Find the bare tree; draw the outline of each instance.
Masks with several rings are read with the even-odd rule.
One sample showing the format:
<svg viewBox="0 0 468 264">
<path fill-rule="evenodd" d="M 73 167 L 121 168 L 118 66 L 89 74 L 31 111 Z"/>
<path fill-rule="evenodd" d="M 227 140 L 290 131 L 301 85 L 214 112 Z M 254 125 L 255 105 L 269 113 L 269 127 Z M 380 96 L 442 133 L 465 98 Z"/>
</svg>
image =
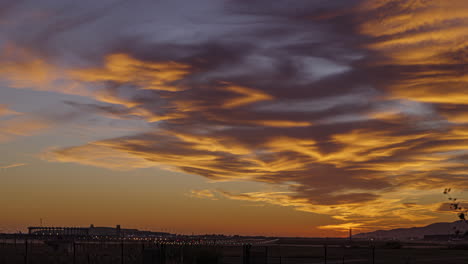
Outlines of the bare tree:
<svg viewBox="0 0 468 264">
<path fill-rule="evenodd" d="M 451 188 L 445 188 L 443 192 L 443 194 L 447 196 L 449 201 L 450 201 L 450 209 L 456 213 L 459 219 L 465 222 L 466 223 L 468 223 L 468 208 L 463 207 L 463 204 L 456 198 L 451 196 Z M 454 226 L 454 230 L 456 235 L 459 236 L 462 232 L 458 228 Z M 464 232 L 463 237 L 468 236 L 468 231 Z"/>
</svg>

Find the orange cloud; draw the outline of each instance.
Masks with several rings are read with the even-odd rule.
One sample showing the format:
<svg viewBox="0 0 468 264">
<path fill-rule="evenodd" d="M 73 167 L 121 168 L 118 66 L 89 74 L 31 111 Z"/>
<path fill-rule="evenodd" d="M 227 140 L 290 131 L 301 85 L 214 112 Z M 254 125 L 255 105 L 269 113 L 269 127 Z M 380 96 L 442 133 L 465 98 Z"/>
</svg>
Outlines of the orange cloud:
<svg viewBox="0 0 468 264">
<path fill-rule="evenodd" d="M 0 166 L 0 169 L 7 169 L 14 168 L 27 165 L 26 163 L 14 163 L 12 164 Z"/>
<path fill-rule="evenodd" d="M 322 155 L 317 147 L 317 142 L 313 140 L 307 139 L 300 139 L 289 137 L 281 137 L 273 138 L 268 142 L 266 143 L 266 147 L 267 147 L 275 152 L 280 152 L 293 151 L 317 159 L 322 157 Z"/>
<path fill-rule="evenodd" d="M 449 121 L 455 123 L 465 124 L 468 123 L 468 112 L 457 112 L 453 113 L 442 113 L 443 116 Z"/>
<path fill-rule="evenodd" d="M 173 84 L 173 82 L 181 79 L 189 73 L 190 66 L 174 62 L 160 62 L 160 63 L 140 61 L 126 54 L 112 54 L 107 56 L 103 68 L 77 68 L 60 66 L 26 49 L 12 45 L 6 45 L 0 53 L 0 78 L 7 81 L 10 87 L 16 88 L 55 92 L 89 97 L 104 103 L 122 105 L 128 108 L 133 108 L 141 104 L 133 100 L 126 95 L 121 94 L 115 89 L 105 89 L 101 86 L 110 83 L 134 85 L 140 89 L 170 91 L 178 91 L 183 89 Z M 145 109 L 134 109 L 134 114 L 144 117 L 151 122 L 176 118 L 180 116 L 175 114 L 160 116 L 152 114 Z"/>
<path fill-rule="evenodd" d="M 11 115 L 15 115 L 19 114 L 19 113 L 8 108 L 9 107 L 5 105 L 1 105 L 0 103 L 0 117 L 5 116 Z"/>
<path fill-rule="evenodd" d="M 10 86 L 19 88 L 28 87 L 47 89 L 45 87 L 49 85 L 58 78 L 58 74 L 57 69 L 41 58 L 24 49 L 22 49 L 13 45 L 5 45 L 3 49 L 1 50 L 0 75 L 2 79 L 7 80 Z"/>
<path fill-rule="evenodd" d="M 21 116 L 16 118 L 5 120 L 0 120 L 0 142 L 8 141 L 21 136 L 29 136 L 40 132 L 50 127 L 50 123 L 46 121 L 32 118 L 24 116 Z"/>
<path fill-rule="evenodd" d="M 442 56 L 445 54 L 449 54 L 467 45 L 464 28 L 468 22 L 468 7 L 465 1 L 461 0 L 455 0 L 439 1 L 435 0 L 425 1 L 405 1 L 377 0 L 368 0 L 361 7 L 362 10 L 373 12 L 375 19 L 370 19 L 362 24 L 361 31 L 368 35 L 378 37 L 378 41 L 369 47 L 390 55 L 396 62 L 406 64 L 447 63 L 457 63 L 460 61 L 456 57 Z"/>
<path fill-rule="evenodd" d="M 292 127 L 306 127 L 314 125 L 310 122 L 306 121 L 298 121 L 278 120 L 259 120 L 257 121 L 252 121 L 253 124 L 265 126 L 276 127 L 285 127 L 283 128 Z"/>
<path fill-rule="evenodd" d="M 131 154 L 114 149 L 102 144 L 92 143 L 82 146 L 59 150 L 50 150 L 42 154 L 42 158 L 48 161 L 71 162 L 75 162 L 79 161 L 82 164 L 87 165 L 107 168 L 124 171 L 139 168 L 146 168 L 155 166 L 155 164 L 142 158 L 135 156 Z"/>
<path fill-rule="evenodd" d="M 393 82 L 389 87 L 393 96 L 397 98 L 401 98 L 430 103 L 463 104 L 468 104 L 468 98 L 465 91 L 468 81 L 463 69 L 465 62 L 468 43 L 465 30 L 468 25 L 468 6 L 464 0 L 455 0 L 439 1 L 435 0 L 425 1 L 385 1 L 368 0 L 360 8 L 374 16 L 361 24 L 361 33 L 374 37 L 375 41 L 367 47 L 384 55 L 389 59 L 374 62 L 380 64 L 401 66 L 401 78 Z"/>
<path fill-rule="evenodd" d="M 257 102 L 269 100 L 273 100 L 273 97 L 261 91 L 241 86 L 230 85 L 224 88 L 225 90 L 241 95 L 241 97 L 232 98 L 224 102 L 222 106 L 224 108 L 228 108 L 228 109 L 250 104 Z"/>
<path fill-rule="evenodd" d="M 212 191 L 208 190 L 204 189 L 206 190 L 191 190 L 189 196 L 192 197 L 196 198 L 205 199 L 217 200 L 214 193 Z"/>
<path fill-rule="evenodd" d="M 138 85 L 141 89 L 170 91 L 178 91 L 182 89 L 170 83 L 181 79 L 189 73 L 190 66 L 174 62 L 157 63 L 151 62 L 146 62 L 135 59 L 126 54 L 113 54 L 106 57 L 105 62 L 102 68 L 83 69 L 70 71 L 71 76 L 79 80 L 87 82 L 115 82 L 121 84 L 131 84 Z"/>
<path fill-rule="evenodd" d="M 329 225 L 325 225 L 318 227 L 321 229 L 332 230 L 344 232 L 348 232 L 350 228 L 351 229 L 354 229 L 359 228 L 363 226 L 363 224 L 359 223 L 345 223 L 343 224 Z"/>
<path fill-rule="evenodd" d="M 301 211 L 317 213 L 329 215 L 336 219 L 345 222 L 340 224 L 327 225 L 319 226 L 319 228 L 340 231 L 346 231 L 350 228 L 359 228 L 360 232 L 378 229 L 382 226 L 386 226 L 386 228 L 407 227 L 414 226 L 414 224 L 436 219 L 441 203 L 429 204 L 414 204 L 410 207 L 405 206 L 401 198 L 391 195 L 390 197 L 364 204 L 354 204 L 327 206 L 311 204 L 308 200 L 302 198 L 294 197 L 294 193 L 288 192 L 257 192 L 234 194 L 224 191 L 219 192 L 225 197 L 230 199 L 247 201 L 265 203 L 281 206 L 293 207 Z"/>
<path fill-rule="evenodd" d="M 216 138 L 208 137 L 205 135 L 200 135 L 184 133 L 173 133 L 174 136 L 178 138 L 184 142 L 192 144 L 193 149 L 203 150 L 213 152 L 217 152 L 219 151 L 239 155 L 244 155 L 252 152 L 247 147 L 242 145 L 234 138 L 226 138 L 228 137 L 220 138 Z"/>
<path fill-rule="evenodd" d="M 338 134 L 333 136 L 333 141 L 344 146 L 342 150 L 330 154 L 323 158 L 324 161 L 329 162 L 338 166 L 343 166 L 349 162 L 363 162 L 381 157 L 386 157 L 391 156 L 396 152 L 405 149 L 410 148 L 412 144 L 403 144 L 413 140 L 422 138 L 426 135 L 415 134 L 417 135 L 399 136 L 394 135 L 381 131 L 369 131 L 358 129 L 345 134 Z"/>
</svg>

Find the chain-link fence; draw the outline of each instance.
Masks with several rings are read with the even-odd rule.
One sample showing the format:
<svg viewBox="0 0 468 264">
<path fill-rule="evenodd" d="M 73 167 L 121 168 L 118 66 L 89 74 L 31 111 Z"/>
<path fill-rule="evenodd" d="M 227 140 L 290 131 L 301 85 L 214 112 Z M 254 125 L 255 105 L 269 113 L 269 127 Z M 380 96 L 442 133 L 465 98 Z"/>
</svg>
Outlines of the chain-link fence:
<svg viewBox="0 0 468 264">
<path fill-rule="evenodd" d="M 352 247 L 341 245 L 215 245 L 197 245 L 185 243 L 157 243 L 125 241 L 83 241 L 79 242 L 67 241 L 49 241 L 19 240 L 14 242 L 0 243 L 0 264 L 130 264 L 313 264 L 317 263 L 336 264 L 346 263 L 363 264 L 375 263 L 382 264 L 390 263 L 394 264 L 415 263 L 442 263 L 447 264 L 468 263 L 468 250 L 457 250 L 440 247 L 402 248 L 398 249 L 382 248 L 371 246 L 360 246 Z"/>
</svg>

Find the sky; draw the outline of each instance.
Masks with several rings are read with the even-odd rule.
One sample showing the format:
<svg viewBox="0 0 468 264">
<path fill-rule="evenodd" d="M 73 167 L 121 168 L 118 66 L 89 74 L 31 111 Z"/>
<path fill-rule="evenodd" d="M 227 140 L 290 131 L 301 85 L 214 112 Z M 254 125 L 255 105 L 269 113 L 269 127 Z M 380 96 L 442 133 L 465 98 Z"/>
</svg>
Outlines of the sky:
<svg viewBox="0 0 468 264">
<path fill-rule="evenodd" d="M 459 199 L 467 198 L 468 116 L 467 74 L 468 46 L 468 2 L 464 0 L 301 0 L 276 1 L 258 0 L 139 0 L 133 1 L 7 0 L 0 2 L 0 204 L 1 209 L 0 232 L 15 232 L 40 223 L 53 226 L 115 226 L 189 234 L 213 233 L 280 236 L 342 236 L 351 228 L 357 232 L 424 225 L 435 222 L 456 220 L 442 192 L 448 186 Z"/>
</svg>

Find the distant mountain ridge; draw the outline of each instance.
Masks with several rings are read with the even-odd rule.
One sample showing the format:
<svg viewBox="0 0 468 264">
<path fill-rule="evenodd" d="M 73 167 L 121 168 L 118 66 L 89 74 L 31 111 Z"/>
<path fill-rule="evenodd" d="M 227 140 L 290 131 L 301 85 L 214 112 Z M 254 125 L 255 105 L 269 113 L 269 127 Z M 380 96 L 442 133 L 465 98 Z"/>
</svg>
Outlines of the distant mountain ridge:
<svg viewBox="0 0 468 264">
<path fill-rule="evenodd" d="M 354 238 L 365 238 L 388 239 L 406 239 L 413 238 L 422 239 L 426 235 L 440 235 L 455 234 L 455 230 L 459 230 L 463 233 L 468 231 L 468 222 L 462 221 L 461 220 L 450 223 L 443 222 L 441 223 L 435 223 L 425 226 L 421 227 L 401 228 L 389 230 L 379 230 L 371 232 L 365 233 L 360 233 L 352 236 Z"/>
</svg>

